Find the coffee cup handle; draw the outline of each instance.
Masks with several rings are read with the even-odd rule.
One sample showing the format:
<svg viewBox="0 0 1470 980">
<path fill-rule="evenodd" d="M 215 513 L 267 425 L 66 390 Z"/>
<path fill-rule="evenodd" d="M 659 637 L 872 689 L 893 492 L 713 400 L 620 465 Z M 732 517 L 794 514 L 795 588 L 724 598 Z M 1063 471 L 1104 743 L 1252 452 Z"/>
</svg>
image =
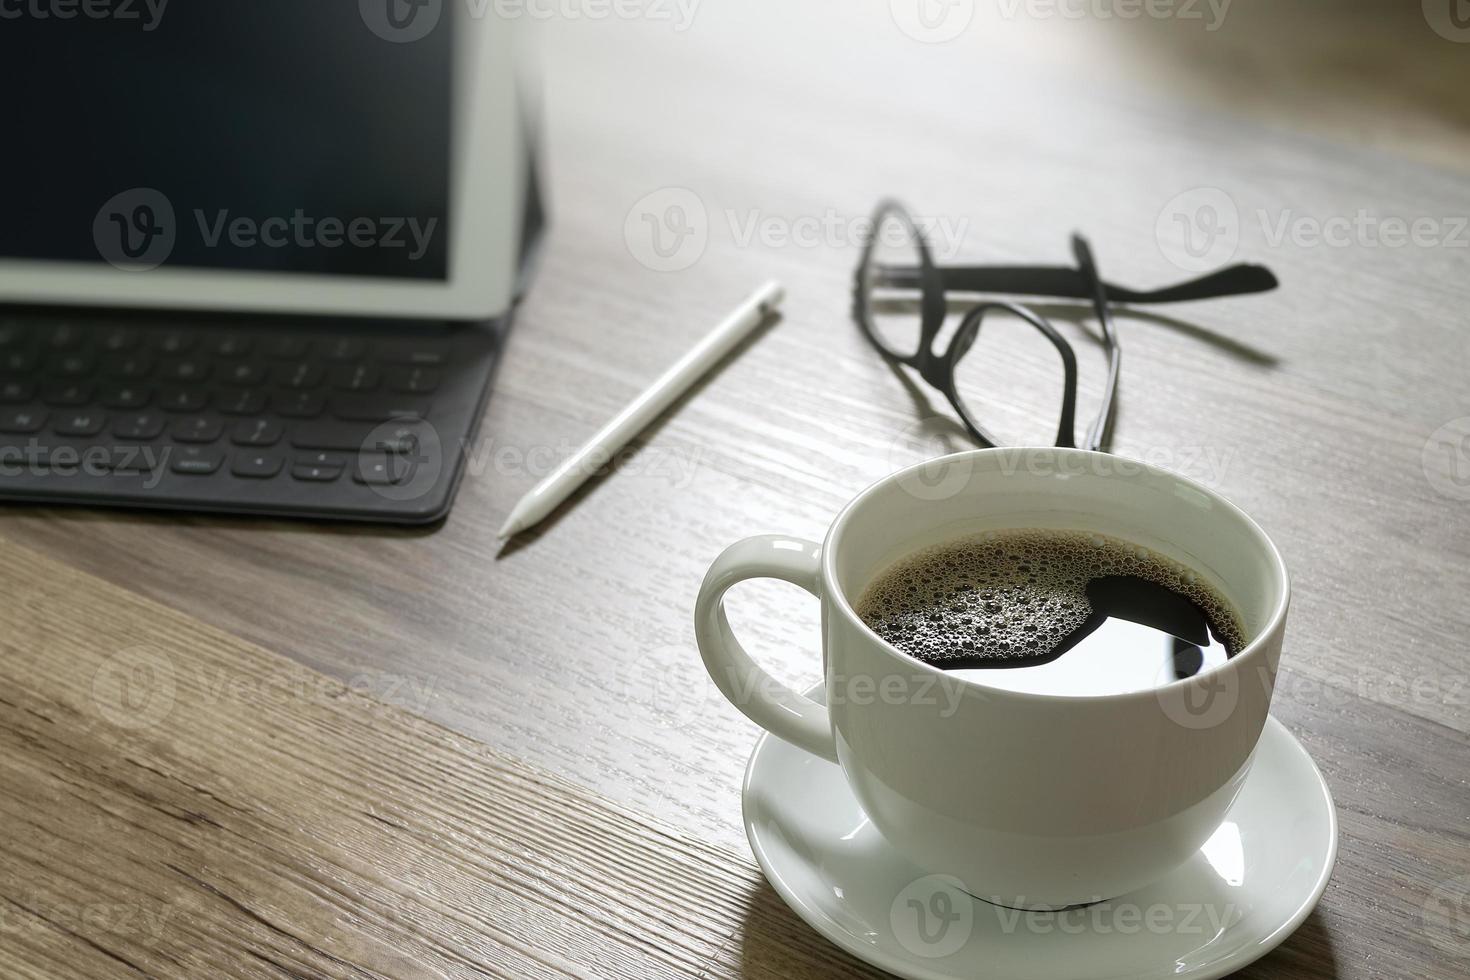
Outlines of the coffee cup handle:
<svg viewBox="0 0 1470 980">
<path fill-rule="evenodd" d="M 736 583 L 755 578 L 772 578 L 795 584 L 820 598 L 820 546 L 805 540 L 777 535 L 763 535 L 746 539 L 729 546 L 712 564 L 701 586 L 696 606 L 696 638 L 706 669 L 721 692 L 734 706 L 762 728 L 792 744 L 825 759 L 836 762 L 836 749 L 827 708 L 776 680 L 747 654 L 733 633 L 724 610 L 724 595 Z"/>
</svg>

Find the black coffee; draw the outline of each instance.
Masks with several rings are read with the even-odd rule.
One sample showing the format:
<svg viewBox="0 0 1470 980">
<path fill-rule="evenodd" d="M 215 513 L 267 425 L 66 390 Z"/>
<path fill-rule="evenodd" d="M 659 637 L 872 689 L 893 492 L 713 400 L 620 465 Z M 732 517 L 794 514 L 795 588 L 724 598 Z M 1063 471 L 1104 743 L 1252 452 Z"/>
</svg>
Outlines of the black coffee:
<svg viewBox="0 0 1470 980">
<path fill-rule="evenodd" d="M 1195 675 L 1232 657 L 1245 643 L 1240 621 L 1228 602 L 1191 570 L 1162 555 L 1121 540 L 1089 532 L 1033 529 L 974 534 L 906 557 L 882 573 L 861 597 L 856 610 L 871 629 L 905 653 L 941 669 L 984 672 L 975 678 L 993 686 L 1034 693 L 1079 696 L 1113 694 L 1146 689 Z"/>
</svg>

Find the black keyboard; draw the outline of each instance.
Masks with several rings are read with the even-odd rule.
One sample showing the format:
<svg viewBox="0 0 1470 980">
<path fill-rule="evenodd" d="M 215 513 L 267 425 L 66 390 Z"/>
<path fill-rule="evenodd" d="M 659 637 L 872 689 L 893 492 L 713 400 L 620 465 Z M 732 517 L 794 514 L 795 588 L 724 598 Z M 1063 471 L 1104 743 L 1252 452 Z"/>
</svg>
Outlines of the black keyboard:
<svg viewBox="0 0 1470 980">
<path fill-rule="evenodd" d="M 214 322 L 176 316 L 68 316 L 0 310 L 0 499 L 421 523 L 447 514 L 485 397 L 503 333 L 501 325 L 225 318 Z"/>
</svg>

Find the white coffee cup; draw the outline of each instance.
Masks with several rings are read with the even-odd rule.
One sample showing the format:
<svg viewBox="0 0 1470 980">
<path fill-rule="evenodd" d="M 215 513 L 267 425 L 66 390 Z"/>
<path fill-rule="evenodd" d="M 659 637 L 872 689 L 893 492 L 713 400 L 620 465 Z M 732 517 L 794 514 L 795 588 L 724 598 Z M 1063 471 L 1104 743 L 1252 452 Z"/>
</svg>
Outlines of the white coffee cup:
<svg viewBox="0 0 1470 980">
<path fill-rule="evenodd" d="M 873 825 L 923 872 L 953 875 L 978 897 L 1021 909 L 1056 908 L 1118 897 L 1160 878 L 1192 856 L 1219 826 L 1243 783 L 1267 716 L 1289 603 L 1288 573 L 1274 545 L 1256 523 L 1218 494 L 1177 474 L 1120 457 L 1073 449 L 991 449 L 955 454 L 898 472 L 863 491 L 840 512 L 822 544 L 780 536 L 757 536 L 732 545 L 714 563 L 702 584 L 696 608 L 696 638 L 709 673 L 724 695 L 759 726 L 799 747 L 838 764 Z M 895 560 L 928 546 L 987 529 L 1084 529 L 1123 539 L 1188 566 L 1225 596 L 1238 611 L 1249 642 L 1229 661 L 1192 678 L 1125 694 L 1085 697 L 1017 693 L 942 671 L 913 659 L 881 639 L 860 620 L 853 607 L 867 585 Z M 778 683 L 749 657 L 732 633 L 723 606 L 726 590 L 742 580 L 766 577 L 788 581 L 811 591 L 822 603 L 825 705 Z"/>
</svg>

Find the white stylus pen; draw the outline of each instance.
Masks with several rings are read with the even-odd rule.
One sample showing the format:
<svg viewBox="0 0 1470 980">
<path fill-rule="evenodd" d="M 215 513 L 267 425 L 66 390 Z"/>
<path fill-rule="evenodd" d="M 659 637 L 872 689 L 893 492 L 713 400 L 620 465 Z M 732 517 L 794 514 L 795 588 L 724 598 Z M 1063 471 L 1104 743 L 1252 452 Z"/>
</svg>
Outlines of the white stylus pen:
<svg viewBox="0 0 1470 980">
<path fill-rule="evenodd" d="M 652 422 L 759 325 L 784 300 L 784 288 L 774 280 L 763 285 L 562 464 L 519 500 L 497 535 L 503 541 L 540 522 L 625 445 Z"/>
</svg>

